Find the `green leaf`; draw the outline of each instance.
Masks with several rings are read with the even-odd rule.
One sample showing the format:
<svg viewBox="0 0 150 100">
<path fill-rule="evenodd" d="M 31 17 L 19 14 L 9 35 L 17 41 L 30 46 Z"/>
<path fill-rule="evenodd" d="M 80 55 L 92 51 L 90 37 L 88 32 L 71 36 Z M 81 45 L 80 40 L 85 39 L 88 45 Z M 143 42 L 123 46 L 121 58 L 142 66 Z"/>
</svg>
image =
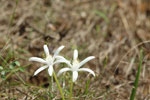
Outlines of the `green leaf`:
<svg viewBox="0 0 150 100">
<path fill-rule="evenodd" d="M 108 56 L 106 56 L 103 63 L 104 65 L 105 68 L 108 62 Z"/>
<path fill-rule="evenodd" d="M 131 97 L 130 95 L 130 100 L 134 100 L 136 93 L 137 87 L 138 89 L 138 84 L 141 70 L 143 59 L 143 50 L 141 50 L 140 53 L 140 58 L 138 70 L 135 81 L 134 82 L 134 86 L 132 90 Z"/>
<path fill-rule="evenodd" d="M 18 66 L 20 66 L 20 65 L 19 61 L 15 61 L 14 63 Z"/>
<path fill-rule="evenodd" d="M 99 16 L 104 19 L 106 23 L 109 23 L 109 19 L 108 18 L 104 12 L 96 10 L 95 13 Z"/>
<path fill-rule="evenodd" d="M 22 67 L 21 67 L 18 69 L 22 72 L 24 72 L 25 69 Z"/>
<path fill-rule="evenodd" d="M 6 73 L 7 72 L 3 71 L 2 70 L 1 75 L 5 75 Z"/>
<path fill-rule="evenodd" d="M 15 62 L 12 62 L 9 66 L 10 69 L 14 69 L 14 67 L 19 66 L 20 66 L 20 63 L 17 61 L 13 61 Z"/>
<path fill-rule="evenodd" d="M 88 92 L 90 80 L 89 80 L 86 82 L 84 94 L 86 95 Z"/>
<path fill-rule="evenodd" d="M 10 69 L 14 69 L 15 65 L 14 67 L 12 64 L 10 65 L 9 66 Z"/>
<path fill-rule="evenodd" d="M 6 76 L 5 75 L 1 75 L 1 77 L 4 81 L 6 78 Z"/>
<path fill-rule="evenodd" d="M 6 74 L 7 73 L 11 71 L 10 69 L 6 69 L 4 70 Z"/>
<path fill-rule="evenodd" d="M 0 66 L 0 70 L 3 70 L 3 68 L 4 67 Z"/>
</svg>

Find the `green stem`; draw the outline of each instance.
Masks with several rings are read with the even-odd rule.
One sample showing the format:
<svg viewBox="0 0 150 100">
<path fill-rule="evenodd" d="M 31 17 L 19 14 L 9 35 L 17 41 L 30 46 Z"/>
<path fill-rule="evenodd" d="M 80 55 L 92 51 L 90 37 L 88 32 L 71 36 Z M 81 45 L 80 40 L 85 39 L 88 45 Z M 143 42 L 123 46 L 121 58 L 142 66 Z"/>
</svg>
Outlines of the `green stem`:
<svg viewBox="0 0 150 100">
<path fill-rule="evenodd" d="M 63 100 L 65 100 L 64 97 L 62 90 L 59 83 L 55 73 L 54 71 L 53 74 L 55 80 L 60 92 L 62 99 Z"/>
<path fill-rule="evenodd" d="M 22 76 L 20 76 L 16 73 L 15 72 L 16 75 L 24 85 L 26 84 L 25 81 L 20 77 Z"/>
<path fill-rule="evenodd" d="M 14 20 L 15 15 L 16 13 L 15 12 L 17 8 L 19 0 L 16 0 L 16 5 L 14 9 L 13 8 L 13 12 L 11 16 L 10 21 L 8 26 L 10 27 L 12 24 Z"/>
<path fill-rule="evenodd" d="M 72 72 L 71 82 L 70 89 L 70 93 L 69 100 L 71 100 L 72 96 L 73 84 L 73 74 Z"/>
<path fill-rule="evenodd" d="M 53 76 L 51 79 L 52 84 L 51 82 L 51 87 L 53 93 L 54 90 L 53 85 L 54 81 L 53 80 Z"/>
</svg>

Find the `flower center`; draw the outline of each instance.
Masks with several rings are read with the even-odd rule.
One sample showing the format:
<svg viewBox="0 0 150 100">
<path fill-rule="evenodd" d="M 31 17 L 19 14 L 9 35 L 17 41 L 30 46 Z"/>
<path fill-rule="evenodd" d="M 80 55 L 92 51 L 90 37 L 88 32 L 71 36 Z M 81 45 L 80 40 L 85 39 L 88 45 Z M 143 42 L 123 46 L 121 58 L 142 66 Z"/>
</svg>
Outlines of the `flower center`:
<svg viewBox="0 0 150 100">
<path fill-rule="evenodd" d="M 52 56 L 50 55 L 46 57 L 46 61 L 48 65 L 52 65 L 54 60 Z"/>
<path fill-rule="evenodd" d="M 78 60 L 74 60 L 73 63 L 72 69 L 73 71 L 77 71 L 79 68 L 79 61 Z"/>
</svg>

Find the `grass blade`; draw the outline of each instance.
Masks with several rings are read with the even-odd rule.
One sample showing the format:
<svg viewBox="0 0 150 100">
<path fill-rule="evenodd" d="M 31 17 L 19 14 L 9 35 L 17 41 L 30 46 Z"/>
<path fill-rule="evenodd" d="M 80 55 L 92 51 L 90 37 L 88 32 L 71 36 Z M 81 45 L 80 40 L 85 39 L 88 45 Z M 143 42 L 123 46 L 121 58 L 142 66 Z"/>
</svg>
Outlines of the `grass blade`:
<svg viewBox="0 0 150 100">
<path fill-rule="evenodd" d="M 131 97 L 130 95 L 130 100 L 134 100 L 136 94 L 137 86 L 138 88 L 138 83 L 140 75 L 142 65 L 143 59 L 143 50 L 141 50 L 140 53 L 140 60 L 138 68 L 138 70 L 134 84 L 134 86 L 132 90 Z"/>
<path fill-rule="evenodd" d="M 85 87 L 86 85 L 85 89 L 84 94 L 87 95 L 89 87 L 90 80 L 87 81 Z"/>
<path fill-rule="evenodd" d="M 108 25 L 109 21 L 109 20 L 107 16 L 104 12 L 96 10 L 95 13 L 99 16 L 104 19 L 104 20 Z"/>
</svg>

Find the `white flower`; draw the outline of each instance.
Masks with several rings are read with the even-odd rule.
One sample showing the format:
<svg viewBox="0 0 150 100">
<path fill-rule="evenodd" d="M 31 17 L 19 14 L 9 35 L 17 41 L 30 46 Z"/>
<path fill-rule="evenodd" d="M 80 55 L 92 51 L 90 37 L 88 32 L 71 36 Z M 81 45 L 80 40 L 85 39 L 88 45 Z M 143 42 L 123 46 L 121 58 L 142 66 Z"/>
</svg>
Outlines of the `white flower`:
<svg viewBox="0 0 150 100">
<path fill-rule="evenodd" d="M 38 69 L 34 72 L 34 75 L 36 75 L 40 72 L 47 68 L 48 68 L 48 72 L 51 77 L 53 73 L 53 65 L 57 63 L 63 63 L 63 62 L 67 63 L 67 59 L 66 61 L 65 58 L 61 56 L 58 55 L 60 51 L 65 47 L 63 46 L 61 46 L 55 51 L 54 56 L 50 55 L 49 50 L 47 46 L 48 45 L 44 45 L 43 47 L 44 49 L 45 55 L 46 53 L 46 58 L 44 59 L 36 57 L 33 57 L 29 58 L 29 61 L 35 61 L 45 64 L 45 66 L 43 66 Z"/>
<path fill-rule="evenodd" d="M 60 74 L 66 71 L 72 71 L 73 73 L 73 82 L 75 82 L 77 80 L 78 76 L 78 72 L 81 71 L 86 71 L 90 73 L 94 76 L 95 76 L 95 74 L 91 69 L 85 68 L 81 68 L 81 66 L 85 64 L 87 62 L 95 58 L 94 56 L 87 57 L 87 58 L 80 62 L 78 60 L 78 51 L 76 50 L 74 50 L 74 53 L 72 65 L 68 60 L 68 62 L 64 62 L 66 63 L 71 67 L 69 68 L 63 68 L 59 71 L 57 75 L 59 76 Z"/>
</svg>

